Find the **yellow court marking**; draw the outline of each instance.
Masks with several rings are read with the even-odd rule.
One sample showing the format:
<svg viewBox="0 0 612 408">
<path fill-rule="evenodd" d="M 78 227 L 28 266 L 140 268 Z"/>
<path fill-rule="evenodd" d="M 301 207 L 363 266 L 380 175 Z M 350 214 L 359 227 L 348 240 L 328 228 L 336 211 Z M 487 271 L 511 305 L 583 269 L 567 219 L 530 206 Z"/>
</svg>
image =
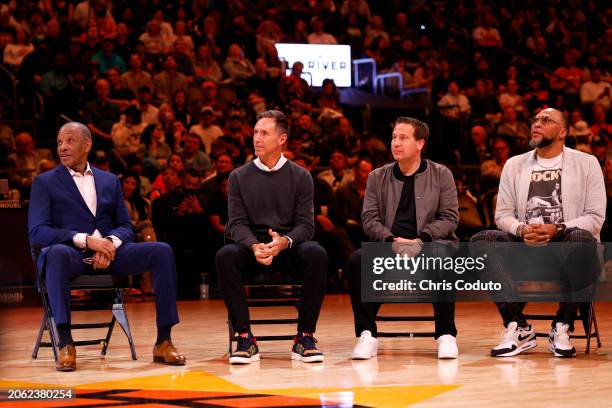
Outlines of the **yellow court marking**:
<svg viewBox="0 0 612 408">
<path fill-rule="evenodd" d="M 153 376 L 141 377 L 85 384 L 82 384 L 75 387 L 77 389 L 143 389 L 168 390 L 200 390 L 213 391 L 236 392 L 244 392 L 249 390 L 215 375 L 204 371 L 198 370 L 196 371 L 188 371 L 171 374 L 166 374 Z"/>
<path fill-rule="evenodd" d="M 346 402 L 351 396 L 346 393 L 352 393 L 352 403 L 367 406 L 383 406 L 391 408 L 400 407 L 421 402 L 439 395 L 459 388 L 462 385 L 415 385 L 413 386 L 391 386 L 369 387 L 337 388 L 304 388 L 286 389 L 256 390 L 262 394 L 281 395 L 294 397 L 311 398 L 319 400 L 322 397 L 327 399 L 333 401 L 337 398 L 336 402 Z"/>
<path fill-rule="evenodd" d="M 133 378 L 77 385 L 75 389 L 91 390 L 124 389 L 142 390 L 211 391 L 246 393 L 255 392 L 260 394 L 314 399 L 321 402 L 325 401 L 347 402 L 367 406 L 401 407 L 420 402 L 459 388 L 462 385 L 423 385 L 401 386 L 383 386 L 340 388 L 290 388 L 268 389 L 247 389 L 208 372 L 199 370 L 168 374 Z M 55 384 L 32 383 L 13 381 L 0 380 L 0 388 L 57 388 L 62 386 Z"/>
</svg>

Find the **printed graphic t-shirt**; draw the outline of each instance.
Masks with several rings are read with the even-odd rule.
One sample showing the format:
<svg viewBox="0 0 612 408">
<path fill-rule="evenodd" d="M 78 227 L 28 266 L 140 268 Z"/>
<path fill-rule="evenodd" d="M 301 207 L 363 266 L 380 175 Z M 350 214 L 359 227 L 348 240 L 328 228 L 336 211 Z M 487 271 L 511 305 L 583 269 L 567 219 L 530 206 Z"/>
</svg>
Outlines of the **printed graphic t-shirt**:
<svg viewBox="0 0 612 408">
<path fill-rule="evenodd" d="M 525 222 L 529 224 L 554 224 L 563 223 L 563 215 L 561 191 L 562 161 L 562 153 L 555 157 L 548 159 L 537 157 L 537 163 L 532 170 L 526 212 L 526 218 Z"/>
</svg>

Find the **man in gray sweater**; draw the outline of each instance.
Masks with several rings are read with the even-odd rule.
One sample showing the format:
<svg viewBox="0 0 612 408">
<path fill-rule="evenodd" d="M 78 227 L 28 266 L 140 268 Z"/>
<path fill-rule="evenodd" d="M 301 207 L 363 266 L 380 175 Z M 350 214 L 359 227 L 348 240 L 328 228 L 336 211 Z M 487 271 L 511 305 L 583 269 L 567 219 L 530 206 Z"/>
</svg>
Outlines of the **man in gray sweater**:
<svg viewBox="0 0 612 408">
<path fill-rule="evenodd" d="M 392 243 L 394 250 L 415 257 L 422 251 L 424 242 L 436 242 L 434 256 L 452 255 L 452 242 L 457 241 L 455 234 L 459 219 L 457 193 L 452 173 L 444 166 L 421 157 L 429 135 L 429 127 L 415 118 L 401 117 L 395 121 L 392 137 L 392 153 L 396 161 L 375 170 L 369 175 L 366 187 L 362 213 L 363 231 L 374 241 Z M 348 279 L 355 324 L 355 332 L 359 338 L 352 354 L 352 359 L 368 359 L 377 356 L 378 341 L 375 319 L 381 304 L 361 301 L 361 260 L 362 254 L 361 249 L 352 254 L 348 263 Z M 435 322 L 435 335 L 438 345 L 438 358 L 457 358 L 458 352 L 455 337 L 457 333 L 454 321 L 454 303 L 448 297 L 436 294 L 437 301 L 433 303 Z"/>
<path fill-rule="evenodd" d="M 271 266 L 293 274 L 302 284 L 297 333 L 292 350 L 292 359 L 307 362 L 323 362 L 323 354 L 316 348 L 314 334 L 325 290 L 328 259 L 325 251 L 318 243 L 311 241 L 314 231 L 313 181 L 309 172 L 285 158 L 281 152 L 289 135 L 289 121 L 281 111 L 272 110 L 261 113 L 255 126 L 253 140 L 256 159 L 235 170 L 230 174 L 228 186 L 228 217 L 227 230 L 233 243 L 227 244 L 217 252 L 216 263 L 221 290 L 233 326 L 239 337 L 236 351 L 230 354 L 230 364 L 246 364 L 260 359 L 256 340 L 250 329 L 250 321 L 243 279 L 253 278 Z"/>
</svg>

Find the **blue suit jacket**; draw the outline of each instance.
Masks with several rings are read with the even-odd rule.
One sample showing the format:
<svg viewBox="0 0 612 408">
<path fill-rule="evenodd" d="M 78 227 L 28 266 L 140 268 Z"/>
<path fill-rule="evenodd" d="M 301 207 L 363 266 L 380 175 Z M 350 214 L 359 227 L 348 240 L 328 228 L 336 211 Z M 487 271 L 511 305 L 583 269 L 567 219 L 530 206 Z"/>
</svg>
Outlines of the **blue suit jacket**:
<svg viewBox="0 0 612 408">
<path fill-rule="evenodd" d="M 66 167 L 60 164 L 54 169 L 36 177 L 32 186 L 28 217 L 30 243 L 33 248 L 42 249 L 39 258 L 39 270 L 43 270 L 46 248 L 55 244 L 64 244 L 73 246 L 73 238 L 76 233 L 83 233 L 92 234 L 97 228 L 103 236 L 113 235 L 125 242 L 132 242 L 134 237 L 131 220 L 125 205 L 121 185 L 116 175 L 91 167 L 93 173 L 97 198 L 97 207 L 95 216 L 90 211 Z"/>
</svg>

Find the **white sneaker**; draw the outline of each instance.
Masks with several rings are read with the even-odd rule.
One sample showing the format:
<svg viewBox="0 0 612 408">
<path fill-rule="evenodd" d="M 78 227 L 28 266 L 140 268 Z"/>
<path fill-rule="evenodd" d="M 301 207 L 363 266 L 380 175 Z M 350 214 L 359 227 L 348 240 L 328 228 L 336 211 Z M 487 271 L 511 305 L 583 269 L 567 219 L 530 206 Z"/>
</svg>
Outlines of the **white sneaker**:
<svg viewBox="0 0 612 408">
<path fill-rule="evenodd" d="M 438 359 L 456 359 L 458 356 L 458 350 L 455 337 L 451 335 L 447 334 L 441 336 L 436 340 L 438 344 Z"/>
<path fill-rule="evenodd" d="M 374 337 L 372 337 L 370 330 L 364 330 L 361 335 L 357 342 L 352 354 L 352 359 L 357 360 L 366 360 L 377 356 L 378 340 Z"/>
<path fill-rule="evenodd" d="M 523 328 L 518 327 L 518 322 L 510 322 L 507 327 L 503 332 L 501 342 L 496 347 L 491 350 L 491 357 L 507 357 L 514 356 L 532 348 L 536 347 L 536 335 L 531 325 Z"/>
<path fill-rule="evenodd" d="M 576 355 L 576 351 L 572 344 L 571 344 L 569 332 L 569 325 L 557 322 L 554 328 L 551 329 L 549 336 L 549 350 L 553 353 L 555 357 L 572 357 Z"/>
</svg>

